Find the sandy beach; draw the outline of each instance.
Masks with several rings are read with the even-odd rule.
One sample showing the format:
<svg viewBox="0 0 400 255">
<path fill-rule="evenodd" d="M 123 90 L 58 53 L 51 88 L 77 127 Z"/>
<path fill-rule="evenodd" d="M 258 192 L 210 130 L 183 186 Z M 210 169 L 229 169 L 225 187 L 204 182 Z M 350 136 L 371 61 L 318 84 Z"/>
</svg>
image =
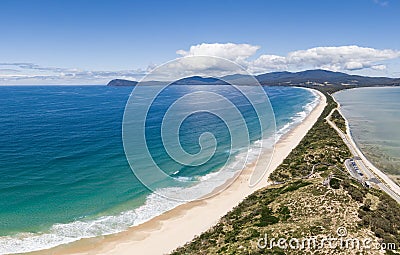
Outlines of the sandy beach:
<svg viewBox="0 0 400 255">
<path fill-rule="evenodd" d="M 138 226 L 132 227 L 126 231 L 116 234 L 106 236 L 84 239 L 68 244 L 59 246 L 48 250 L 30 253 L 31 254 L 116 254 L 120 255 L 143 254 L 164 254 L 168 253 L 190 241 L 197 235 L 199 235 L 217 223 L 219 219 L 239 203 L 247 196 L 259 189 L 268 185 L 267 179 L 269 175 L 288 155 L 298 144 L 308 131 L 313 125 L 321 114 L 326 104 L 326 97 L 321 93 L 316 91 L 320 98 L 319 103 L 303 121 L 280 139 L 276 145 L 274 153 L 267 172 L 262 181 L 258 183 L 255 187 L 249 187 L 248 183 L 248 179 L 251 173 L 251 166 L 243 170 L 236 180 L 227 188 L 215 196 L 200 201 L 190 202 L 177 207 L 153 219 Z"/>
</svg>

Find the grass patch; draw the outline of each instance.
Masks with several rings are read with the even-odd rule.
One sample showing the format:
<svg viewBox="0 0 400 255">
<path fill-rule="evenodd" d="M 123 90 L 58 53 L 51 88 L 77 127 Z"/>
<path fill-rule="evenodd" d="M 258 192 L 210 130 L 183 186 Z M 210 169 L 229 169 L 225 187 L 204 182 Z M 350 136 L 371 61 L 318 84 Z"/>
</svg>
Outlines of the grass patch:
<svg viewBox="0 0 400 255">
<path fill-rule="evenodd" d="M 213 227 L 185 245 L 175 250 L 172 254 L 178 255 L 185 254 L 289 254 L 281 249 L 264 250 L 257 248 L 257 240 L 267 234 L 270 238 L 291 237 L 298 238 L 317 235 L 334 236 L 338 227 L 345 226 L 352 238 L 370 238 L 375 242 L 382 241 L 400 244 L 400 205 L 390 197 L 379 190 L 367 189 L 352 179 L 344 169 L 343 163 L 345 159 L 351 157 L 349 150 L 335 131 L 326 123 L 325 118 L 337 105 L 329 94 L 325 93 L 328 103 L 319 119 L 300 143 L 271 175 L 269 179 L 283 184 L 262 189 L 255 192 L 242 201 L 238 206 L 228 213 Z M 312 166 L 319 163 L 325 164 L 314 168 L 316 175 L 312 178 L 302 179 L 310 173 Z M 338 126 L 344 121 L 339 112 L 332 116 Z M 318 254 L 331 254 L 332 250 L 318 250 Z M 291 250 L 290 254 L 303 254 L 303 250 Z M 386 254 L 393 254 L 389 250 Z"/>
</svg>

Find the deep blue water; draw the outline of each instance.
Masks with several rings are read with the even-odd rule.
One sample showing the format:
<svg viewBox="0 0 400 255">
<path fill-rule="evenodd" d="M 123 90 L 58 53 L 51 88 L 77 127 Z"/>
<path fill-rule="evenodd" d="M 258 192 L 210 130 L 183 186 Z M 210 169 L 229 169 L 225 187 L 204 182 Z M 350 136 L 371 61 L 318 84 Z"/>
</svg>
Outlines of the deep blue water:
<svg viewBox="0 0 400 255">
<path fill-rule="evenodd" d="M 87 86 L 5 86 L 0 89 L 0 253 L 25 251 L 49 247 L 86 237 L 121 231 L 127 227 L 144 221 L 164 211 L 174 207 L 176 203 L 162 202 L 136 179 L 125 156 L 122 138 L 122 124 L 125 106 L 133 88 L 125 87 Z M 200 149 L 198 142 L 199 135 L 205 132 L 214 133 L 218 143 L 214 156 L 207 163 L 196 167 L 179 164 L 170 159 L 161 142 L 160 127 L 163 112 L 178 98 L 187 93 L 194 91 L 208 90 L 220 94 L 233 101 L 244 115 L 249 129 L 250 141 L 254 142 L 261 138 L 262 131 L 257 123 L 257 118 L 248 102 L 226 86 L 181 86 L 170 87 L 162 94 L 150 109 L 150 118 L 146 121 L 147 142 L 154 160 L 170 175 L 181 178 L 193 178 L 200 183 L 203 177 L 215 171 L 228 161 L 231 138 L 224 122 L 213 115 L 203 112 L 189 116 L 182 124 L 180 130 L 181 142 L 184 149 L 191 153 L 197 153 Z M 267 91 L 274 110 L 278 133 L 283 134 L 304 118 L 316 96 L 308 90 L 298 88 L 268 87 Z M 145 169 L 147 165 L 138 158 L 134 162 L 136 167 Z M 160 189 L 169 187 L 169 182 L 157 183 Z M 216 102 L 209 107 L 219 107 Z"/>
</svg>

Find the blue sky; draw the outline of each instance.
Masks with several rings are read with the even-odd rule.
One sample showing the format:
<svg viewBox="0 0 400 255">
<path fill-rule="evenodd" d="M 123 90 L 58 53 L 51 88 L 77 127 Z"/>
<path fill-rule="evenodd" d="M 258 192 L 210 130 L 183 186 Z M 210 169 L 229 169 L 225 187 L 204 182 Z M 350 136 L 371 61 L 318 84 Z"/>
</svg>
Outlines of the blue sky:
<svg viewBox="0 0 400 255">
<path fill-rule="evenodd" d="M 191 56 L 190 47 L 203 44 L 218 44 L 220 48 L 225 44 L 258 46 L 256 52 L 245 56 L 247 63 L 252 62 L 250 70 L 257 72 L 287 69 L 293 71 L 316 67 L 361 74 L 400 77 L 399 51 L 400 47 L 400 0 L 356 0 L 292 1 L 282 0 L 248 1 L 115 1 L 85 0 L 52 1 L 36 0 L 1 0 L 0 5 L 0 84 L 48 84 L 52 83 L 79 84 L 101 84 L 112 78 L 130 73 L 144 74 L 149 67 L 183 55 L 175 53 L 180 50 Z M 350 65 L 347 61 L 335 66 L 313 62 L 306 66 L 301 66 L 287 60 L 290 52 L 304 51 L 318 47 L 340 47 L 341 46 L 357 46 L 357 54 L 368 54 L 360 59 L 350 56 Z M 285 57 L 284 62 L 278 69 L 271 67 L 271 57 L 263 58 L 270 62 L 256 65 L 255 61 L 261 55 Z M 347 50 L 347 48 L 328 48 L 330 57 L 338 50 Z M 323 52 L 320 58 L 325 58 L 325 48 L 319 48 L 318 52 Z M 366 49 L 376 50 L 371 56 Z M 382 50 L 391 50 L 391 52 L 379 52 Z"/>
</svg>

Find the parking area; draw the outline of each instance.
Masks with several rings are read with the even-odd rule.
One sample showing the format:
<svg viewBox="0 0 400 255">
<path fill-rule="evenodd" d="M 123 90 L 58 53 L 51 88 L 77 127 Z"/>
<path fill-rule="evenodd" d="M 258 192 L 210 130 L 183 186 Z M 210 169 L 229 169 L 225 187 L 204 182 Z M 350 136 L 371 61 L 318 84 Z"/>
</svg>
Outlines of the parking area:
<svg viewBox="0 0 400 255">
<path fill-rule="evenodd" d="M 347 159 L 345 162 L 346 169 L 347 169 L 351 176 L 359 180 L 359 181 L 363 181 L 364 174 L 359 168 L 354 159 Z"/>
</svg>

